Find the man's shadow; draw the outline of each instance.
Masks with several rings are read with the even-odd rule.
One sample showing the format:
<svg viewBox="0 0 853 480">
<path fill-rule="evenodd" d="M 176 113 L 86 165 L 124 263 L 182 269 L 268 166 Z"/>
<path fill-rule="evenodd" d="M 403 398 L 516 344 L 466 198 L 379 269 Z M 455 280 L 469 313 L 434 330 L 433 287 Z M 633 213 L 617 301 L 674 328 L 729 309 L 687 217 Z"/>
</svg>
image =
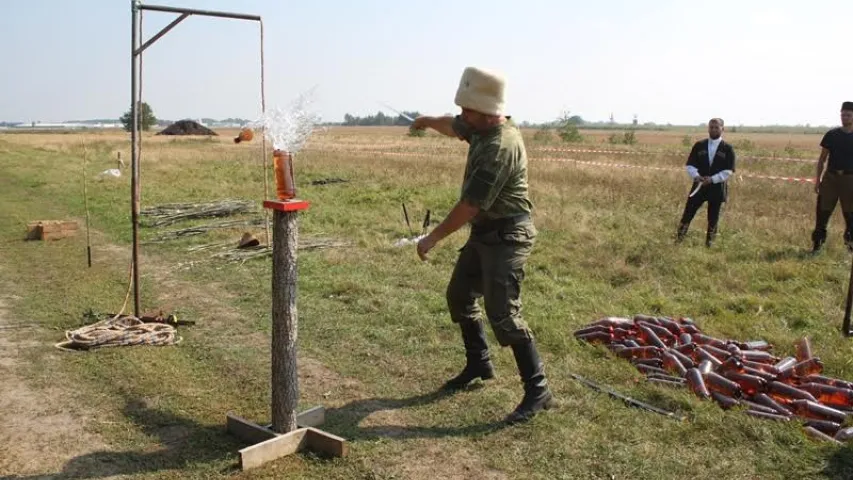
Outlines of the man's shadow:
<svg viewBox="0 0 853 480">
<path fill-rule="evenodd" d="M 95 479 L 118 475 L 129 475 L 183 470 L 193 465 L 219 461 L 232 457 L 234 461 L 219 473 L 226 474 L 239 471 L 237 451 L 247 445 L 225 431 L 223 411 L 223 424 L 205 425 L 165 410 L 149 406 L 141 399 L 127 399 L 123 412 L 143 434 L 156 439 L 161 448 L 154 451 L 137 452 L 131 451 L 99 451 L 79 456 L 68 461 L 60 472 L 48 475 L 16 476 L 3 476 L 0 480 L 71 479 Z M 382 438 L 431 438 L 480 435 L 499 430 L 505 425 L 500 421 L 456 427 L 389 425 L 373 427 L 359 427 L 360 423 L 373 413 L 422 406 L 439 401 L 450 396 L 451 392 L 436 391 L 404 398 L 380 398 L 357 400 L 341 407 L 327 410 L 325 424 L 319 427 L 344 438 L 348 441 Z"/>
<path fill-rule="evenodd" d="M 848 480 L 853 478 L 853 445 L 848 444 L 843 446 L 839 446 L 828 459 L 827 464 L 822 473 L 828 478 L 834 480 Z"/>
<path fill-rule="evenodd" d="M 372 414 L 384 411 L 392 411 L 418 407 L 438 402 L 453 396 L 457 392 L 438 390 L 432 392 L 404 398 L 378 398 L 357 400 L 338 408 L 326 410 L 326 422 L 335 434 L 349 439 L 368 440 L 390 437 L 400 439 L 453 437 L 483 435 L 497 431 L 509 425 L 500 420 L 459 426 L 382 425 L 376 426 L 359 426 L 363 421 Z M 466 389 L 473 390 L 482 388 L 482 384 L 474 384 Z M 458 419 L 449 418 L 450 423 Z"/>
</svg>

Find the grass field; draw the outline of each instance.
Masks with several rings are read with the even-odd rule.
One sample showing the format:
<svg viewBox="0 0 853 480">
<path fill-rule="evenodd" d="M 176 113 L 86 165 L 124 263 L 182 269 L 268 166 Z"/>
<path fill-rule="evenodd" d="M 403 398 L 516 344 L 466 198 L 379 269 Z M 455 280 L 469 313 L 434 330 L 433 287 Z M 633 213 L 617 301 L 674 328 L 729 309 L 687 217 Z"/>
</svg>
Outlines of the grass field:
<svg viewBox="0 0 853 480">
<path fill-rule="evenodd" d="M 811 184 L 753 178 L 748 175 L 812 177 L 819 134 L 731 134 L 726 138 L 743 147 L 715 247 L 704 248 L 705 209 L 701 210 L 684 245 L 672 241 L 689 185 L 683 169 L 686 140 L 702 139 L 704 131 L 639 132 L 637 145 L 608 145 L 606 132 L 587 132 L 585 145 L 533 141 L 534 131 L 527 132 L 535 223 L 540 232 L 523 287 L 524 315 L 535 331 L 560 408 L 521 426 L 503 427 L 499 422 L 521 400 L 521 384 L 509 349 L 499 349 L 489 333 L 499 378 L 453 396 L 434 395 L 436 387 L 459 370 L 464 360 L 460 336 L 446 313 L 444 290 L 466 232 L 460 231 L 438 246 L 427 264 L 419 261 L 413 247 L 395 248 L 394 241 L 410 234 L 402 218 L 401 201 L 419 225 L 427 208 L 437 223 L 455 203 L 464 167 L 465 144 L 433 135 L 413 139 L 397 128 L 333 128 L 317 133 L 295 162 L 299 195 L 313 203 L 300 218 L 301 239 L 332 239 L 352 243 L 347 247 L 299 252 L 299 346 L 301 405 L 328 408 L 325 429 L 350 441 L 350 456 L 333 461 L 300 454 L 242 474 L 236 469 L 239 443 L 224 432 L 226 411 L 266 423 L 269 413 L 270 260 L 230 263 L 189 247 L 239 240 L 242 228 L 142 246 L 141 272 L 143 309 L 163 307 L 199 324 L 181 328 L 183 342 L 173 347 L 131 347 L 81 353 L 62 352 L 52 347 L 70 329 L 86 324 L 85 311 L 116 312 L 126 297 L 130 238 L 130 178 L 94 180 L 96 173 L 115 166 L 116 151 L 130 159 L 127 136 L 119 132 L 60 134 L 0 134 L 0 412 L 0 476 L 35 478 L 55 473 L 58 478 L 310 478 L 371 479 L 432 478 L 772 479 L 853 477 L 853 451 L 808 440 L 797 424 L 776 424 L 725 411 L 684 391 L 646 384 L 637 371 L 605 350 L 576 342 L 571 332 L 601 316 L 643 313 L 692 316 L 705 331 L 723 338 L 768 339 L 780 353 L 792 353 L 794 341 L 807 334 L 829 375 L 853 380 L 853 347 L 839 333 L 851 260 L 840 242 L 844 223 L 836 212 L 825 253 L 809 255 L 815 196 Z M 144 136 L 142 165 L 142 208 L 170 202 L 199 202 L 233 198 L 261 201 L 264 192 L 258 143 L 233 145 L 231 130 L 209 140 Z M 84 219 L 82 155 L 86 144 L 94 265 L 87 269 L 84 230 L 77 237 L 49 243 L 22 241 L 28 221 L 43 219 Z M 687 415 L 682 423 L 631 408 L 585 388 L 569 376 L 574 372 L 637 398 Z M 671 170 L 605 167 L 573 163 L 569 159 L 667 168 Z M 183 225 L 141 229 L 144 242 Z M 565 148 L 624 150 L 635 154 L 560 152 Z M 349 182 L 314 186 L 312 180 L 343 178 Z M 806 162 L 746 157 L 802 157 Z M 250 230 L 264 242 L 263 227 Z"/>
</svg>

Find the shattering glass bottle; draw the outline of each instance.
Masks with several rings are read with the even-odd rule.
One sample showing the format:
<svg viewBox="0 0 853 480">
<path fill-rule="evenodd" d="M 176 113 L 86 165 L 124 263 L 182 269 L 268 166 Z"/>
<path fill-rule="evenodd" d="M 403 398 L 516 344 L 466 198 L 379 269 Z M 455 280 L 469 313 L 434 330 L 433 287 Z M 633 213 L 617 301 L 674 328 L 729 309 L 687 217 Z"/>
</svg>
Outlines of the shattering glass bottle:
<svg viewBox="0 0 853 480">
<path fill-rule="evenodd" d="M 274 167 L 274 173 L 276 181 L 277 196 L 280 201 L 287 201 L 293 199 L 296 195 L 294 178 L 293 174 L 292 155 L 279 149 L 273 151 Z"/>
</svg>

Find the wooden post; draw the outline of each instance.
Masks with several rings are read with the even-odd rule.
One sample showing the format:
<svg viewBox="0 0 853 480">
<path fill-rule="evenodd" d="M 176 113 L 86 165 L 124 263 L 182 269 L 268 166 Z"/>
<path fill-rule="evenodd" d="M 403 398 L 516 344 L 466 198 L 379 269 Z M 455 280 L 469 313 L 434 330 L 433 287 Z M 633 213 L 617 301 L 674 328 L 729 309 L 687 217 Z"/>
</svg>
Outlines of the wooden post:
<svg viewBox="0 0 853 480">
<path fill-rule="evenodd" d="M 240 463 L 243 470 L 255 468 L 275 459 L 307 449 L 326 456 L 338 457 L 347 456 L 348 448 L 344 439 L 316 428 L 325 422 L 325 409 L 321 406 L 296 414 L 299 396 L 297 366 L 297 280 L 298 212 L 308 208 L 309 202 L 294 199 L 287 201 L 264 201 L 265 209 L 274 209 L 273 232 L 272 319 L 272 365 L 271 386 L 272 394 L 271 425 L 265 426 L 251 422 L 231 413 L 226 414 L 226 431 L 253 445 L 240 450 Z"/>
<path fill-rule="evenodd" d="M 275 210 L 273 222 L 272 298 L 272 429 L 278 433 L 286 433 L 296 429 L 296 411 L 299 395 L 296 357 L 298 324 L 297 317 L 297 256 L 298 234 L 297 211 L 285 211 Z"/>
</svg>

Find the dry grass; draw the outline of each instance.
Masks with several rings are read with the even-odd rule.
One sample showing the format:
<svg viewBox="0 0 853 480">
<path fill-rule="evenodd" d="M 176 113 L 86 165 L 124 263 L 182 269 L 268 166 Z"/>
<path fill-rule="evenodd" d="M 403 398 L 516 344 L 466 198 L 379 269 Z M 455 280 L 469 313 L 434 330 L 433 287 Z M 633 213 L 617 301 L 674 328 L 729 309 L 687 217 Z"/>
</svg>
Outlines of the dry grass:
<svg viewBox="0 0 853 480">
<path fill-rule="evenodd" d="M 848 449 L 814 444 L 794 426 L 768 423 L 721 410 L 686 393 L 646 385 L 632 368 L 601 350 L 577 343 L 570 332 L 601 315 L 629 315 L 637 312 L 691 315 L 715 336 L 771 340 L 780 352 L 791 352 L 793 340 L 809 334 L 830 375 L 853 378 L 849 344 L 837 334 L 850 263 L 840 243 L 842 222 L 834 217 L 828 252 L 815 258 L 807 255 L 814 203 L 810 185 L 744 178 L 733 183 L 718 245 L 710 251 L 702 246 L 704 209 L 697 218 L 687 243 L 677 247 L 671 241 L 688 187 L 681 156 L 654 154 L 624 156 L 540 151 L 545 145 L 529 142 L 531 186 L 540 236 L 524 286 L 525 312 L 539 340 L 552 384 L 565 405 L 525 426 L 503 429 L 495 426 L 522 394 L 510 352 L 495 350 L 499 378 L 487 387 L 439 399 L 428 394 L 461 366 L 462 352 L 457 332 L 448 320 L 442 293 L 464 233 L 454 235 L 437 248 L 430 263 L 419 263 L 413 251 L 390 246 L 407 233 L 399 203 L 405 202 L 416 219 L 429 208 L 438 222 L 455 201 L 464 166 L 464 144 L 432 135 L 419 139 L 405 137 L 405 128 L 334 128 L 317 134 L 296 162 L 299 194 L 313 203 L 300 222 L 302 234 L 347 239 L 356 247 L 300 254 L 300 349 L 304 404 L 330 407 L 328 429 L 352 441 L 352 457 L 331 463 L 306 456 L 283 460 L 244 478 L 613 478 L 849 478 L 853 470 Z M 79 135 L 13 135 L 0 135 L 0 274 L 20 300 L 8 306 L 11 316 L 44 325 L 29 338 L 41 344 L 13 367 L 33 390 L 62 378 L 74 383 L 81 400 L 102 412 L 101 423 L 87 423 L 86 430 L 111 445 L 68 460 L 64 475 L 88 469 L 140 478 L 208 478 L 231 475 L 238 445 L 221 431 L 227 409 L 264 421 L 268 406 L 269 262 L 223 265 L 204 253 L 188 254 L 187 246 L 238 239 L 242 231 L 226 231 L 143 248 L 144 307 L 171 305 L 198 322 L 178 348 L 99 351 L 48 364 L 39 362 L 64 329 L 78 324 L 85 309 L 114 310 L 124 296 L 128 240 L 128 178 L 91 184 L 93 225 L 104 234 L 95 243 L 95 268 L 86 270 L 82 238 L 45 245 L 19 241 L 27 219 L 82 217 Z M 234 145 L 231 131 L 207 141 L 145 136 L 143 155 L 143 206 L 172 202 L 262 197 L 259 144 Z M 581 373 L 639 398 L 689 415 L 684 425 L 632 409 L 584 389 L 568 373 Z M 114 167 L 115 151 L 128 158 L 126 135 L 118 131 L 86 135 L 92 150 L 91 173 Z M 814 135 L 744 134 L 759 150 L 783 154 L 790 142 L 806 156 L 816 153 Z M 811 175 L 811 163 L 744 160 L 738 172 Z M 620 149 L 682 151 L 683 132 L 639 132 L 639 145 Z M 670 167 L 670 171 L 604 168 L 538 160 L 543 156 Z M 22 471 L 7 467 L 0 474 L 46 474 L 57 469 L 37 466 Z M 309 181 L 329 177 L 347 178 L 350 182 L 316 187 Z M 596 132 L 582 132 L 592 138 L 584 146 L 601 145 Z M 143 239 L 158 234 L 145 228 Z"/>
</svg>

